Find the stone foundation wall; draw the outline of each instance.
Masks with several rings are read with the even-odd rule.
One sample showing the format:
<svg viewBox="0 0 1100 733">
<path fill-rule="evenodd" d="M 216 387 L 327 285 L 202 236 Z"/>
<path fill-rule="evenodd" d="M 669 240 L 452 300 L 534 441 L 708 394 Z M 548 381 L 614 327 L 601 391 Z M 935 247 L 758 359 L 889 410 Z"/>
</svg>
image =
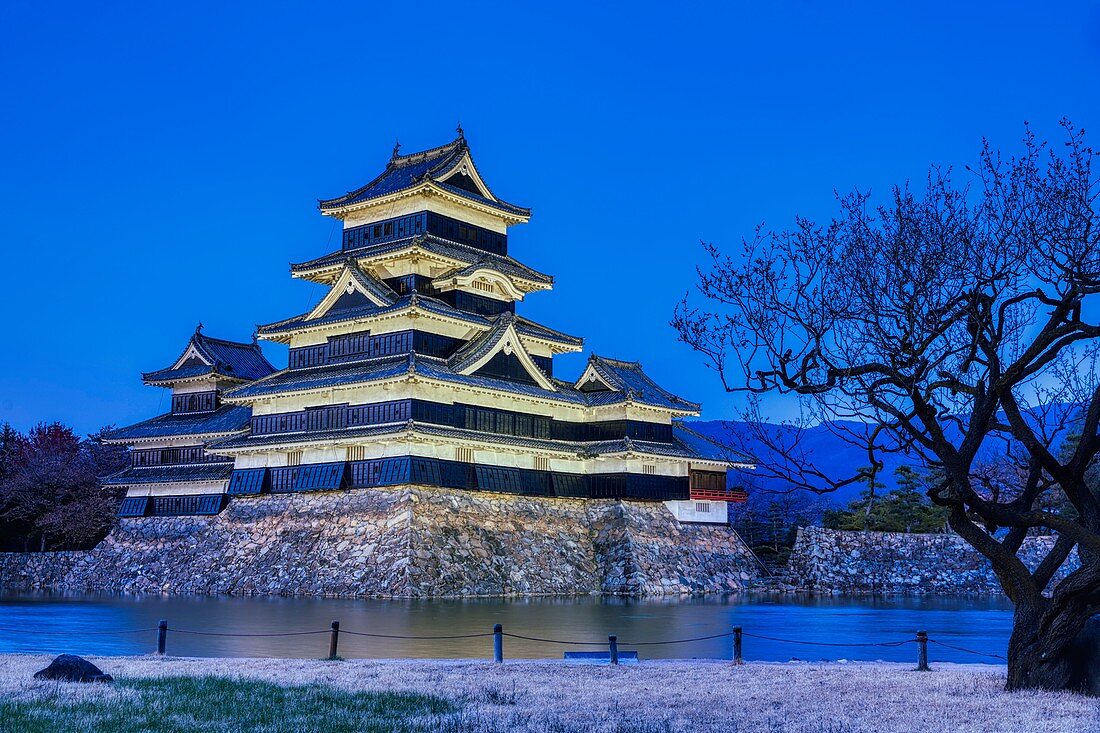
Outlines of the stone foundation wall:
<svg viewBox="0 0 1100 733">
<path fill-rule="evenodd" d="M 1001 594 L 1002 589 L 987 560 L 956 534 L 914 534 L 844 531 L 808 527 L 799 529 L 785 579 L 786 589 L 826 593 L 859 595 L 866 594 Z M 1033 571 L 1054 543 L 1053 537 L 1028 537 L 1018 554 Z M 1073 553 L 1055 577 L 1054 584 L 1077 566 L 1077 558 Z"/>
<path fill-rule="evenodd" d="M 554 499 L 480 493 L 453 493 L 421 486 L 314 494 L 297 494 L 237 498 L 218 516 L 126 519 L 99 545 L 89 552 L 49 553 L 0 553 L 0 588 L 149 593 L 252 594 L 403 597 L 568 594 L 678 594 L 740 590 L 759 575 L 754 558 L 733 530 L 724 526 L 680 524 L 662 504 L 608 500 Z"/>
</svg>

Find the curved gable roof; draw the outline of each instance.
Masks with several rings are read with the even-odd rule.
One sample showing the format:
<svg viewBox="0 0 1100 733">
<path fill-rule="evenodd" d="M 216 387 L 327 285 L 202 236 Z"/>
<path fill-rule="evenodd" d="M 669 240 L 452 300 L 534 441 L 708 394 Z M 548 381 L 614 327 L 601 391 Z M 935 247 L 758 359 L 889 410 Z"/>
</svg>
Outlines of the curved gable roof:
<svg viewBox="0 0 1100 733">
<path fill-rule="evenodd" d="M 218 339 L 204 335 L 200 323 L 182 353 L 170 367 L 142 374 L 143 381 L 150 383 L 167 383 L 178 380 L 190 379 L 213 374 L 249 382 L 277 371 L 275 367 L 266 360 L 257 342 L 245 343 Z"/>
<path fill-rule="evenodd" d="M 593 354 L 584 372 L 574 385 L 579 391 L 595 378 L 608 389 L 602 393 L 598 391 L 590 393 L 594 401 L 615 399 L 614 394 L 624 395 L 634 400 L 645 404 L 698 413 L 700 405 L 681 398 L 663 389 L 644 373 L 640 363 L 611 359 Z"/>
<path fill-rule="evenodd" d="M 448 361 L 450 368 L 458 374 L 467 375 L 475 373 L 491 358 L 499 352 L 514 354 L 536 384 L 550 391 L 556 391 L 556 385 L 534 362 L 523 346 L 516 328 L 517 320 L 513 313 L 506 312 L 499 315 L 490 329 L 478 337 L 472 340 L 454 354 Z"/>
<path fill-rule="evenodd" d="M 399 156 L 397 147 L 383 172 L 365 185 L 338 197 L 318 201 L 319 209 L 323 212 L 329 212 L 409 189 L 428 182 L 442 189 L 480 204 L 496 208 L 508 214 L 529 217 L 530 209 L 508 203 L 496 197 L 482 180 L 469 154 L 469 148 L 460 128 L 458 137 L 451 142 L 431 149 Z M 474 185 L 458 185 L 447 180 L 457 174 L 474 176 Z M 483 189 L 486 195 L 474 192 Z"/>
</svg>

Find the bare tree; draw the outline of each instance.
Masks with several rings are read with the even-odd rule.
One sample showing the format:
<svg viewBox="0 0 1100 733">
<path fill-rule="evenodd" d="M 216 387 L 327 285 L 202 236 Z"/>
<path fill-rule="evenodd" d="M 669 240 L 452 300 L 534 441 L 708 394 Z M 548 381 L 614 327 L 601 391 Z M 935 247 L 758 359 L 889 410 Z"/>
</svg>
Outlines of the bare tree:
<svg viewBox="0 0 1100 733">
<path fill-rule="evenodd" d="M 989 560 L 1016 612 L 1009 647 L 1008 688 L 1078 689 L 1100 694 L 1100 644 L 1096 636 L 1100 610 L 1100 488 L 1086 480 L 1100 447 L 1100 373 L 1100 223 L 1093 152 L 1081 132 L 1064 120 L 1065 145 L 1043 144 L 1027 129 L 1021 154 L 1005 157 L 984 143 L 977 167 L 967 170 L 966 183 L 956 184 L 950 171 L 933 167 L 922 190 L 897 186 L 887 204 L 875 207 L 863 191 L 839 197 L 840 213 L 825 227 L 801 218 L 790 231 L 756 231 L 736 257 L 705 244 L 711 262 L 698 274 L 706 308 L 693 307 L 686 297 L 672 320 L 682 340 L 704 355 L 729 391 L 749 394 L 746 420 L 762 419 L 761 395 L 789 395 L 803 407 L 803 419 L 789 430 L 755 435 L 757 442 L 772 435 L 765 475 L 785 478 L 791 485 L 823 493 L 856 481 L 873 480 L 885 452 L 904 452 L 941 477 L 927 491 L 932 502 L 949 509 L 949 526 Z M 826 476 L 799 447 L 800 428 L 811 421 L 855 420 L 838 429 L 846 439 L 867 449 L 869 467 L 849 476 Z M 1026 535 L 1037 530 L 1057 534 L 1053 550 L 1032 570 L 1016 556 Z M 1050 591 L 1051 578 L 1076 547 L 1081 565 Z M 1010 454 L 1020 461 L 1021 471 L 990 470 L 991 456 Z M 1070 429 L 1081 435 L 1071 450 L 1058 450 Z M 1064 503 L 1043 501 L 1054 491 L 1064 492 Z"/>
</svg>

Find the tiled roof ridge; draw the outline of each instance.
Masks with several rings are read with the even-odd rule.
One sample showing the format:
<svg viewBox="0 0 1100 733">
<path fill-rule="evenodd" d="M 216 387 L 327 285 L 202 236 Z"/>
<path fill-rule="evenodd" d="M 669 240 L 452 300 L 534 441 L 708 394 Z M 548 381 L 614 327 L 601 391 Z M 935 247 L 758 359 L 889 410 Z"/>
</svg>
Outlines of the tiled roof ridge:
<svg viewBox="0 0 1100 733">
<path fill-rule="evenodd" d="M 627 368 L 644 373 L 642 366 L 640 361 L 632 361 L 600 356 L 594 353 L 589 356 L 589 361 L 600 363 L 604 363 L 623 368 Z"/>
<path fill-rule="evenodd" d="M 469 148 L 464 136 L 460 136 L 449 142 L 429 149 L 406 154 L 399 154 L 399 147 L 395 146 L 395 151 L 391 157 L 387 167 L 397 168 L 429 161 L 436 158 L 443 158 L 457 152 L 463 152 Z"/>
<path fill-rule="evenodd" d="M 254 341 L 248 342 L 243 342 L 219 338 L 208 336 L 200 332 L 195 335 L 204 341 L 211 342 L 226 346 L 252 350 L 256 351 L 260 351 L 258 343 Z"/>
</svg>

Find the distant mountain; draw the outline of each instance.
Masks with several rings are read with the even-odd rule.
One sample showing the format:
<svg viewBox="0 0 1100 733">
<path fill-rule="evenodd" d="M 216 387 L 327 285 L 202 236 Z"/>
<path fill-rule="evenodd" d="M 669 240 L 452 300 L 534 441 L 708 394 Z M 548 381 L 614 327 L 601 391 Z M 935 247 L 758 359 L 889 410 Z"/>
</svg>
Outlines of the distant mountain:
<svg viewBox="0 0 1100 733">
<path fill-rule="evenodd" d="M 837 434 L 837 429 L 857 429 L 860 423 L 840 421 L 830 424 L 824 424 L 803 430 L 799 446 L 818 469 L 835 480 L 850 477 L 855 469 L 869 464 L 866 452 L 850 444 Z M 727 446 L 747 445 L 756 456 L 767 457 L 770 451 L 758 441 L 731 438 L 731 434 L 745 436 L 753 434 L 743 421 L 685 421 L 685 426 L 719 444 Z M 899 454 L 885 454 L 880 457 L 884 465 L 879 481 L 887 486 L 887 490 L 895 487 L 894 472 L 899 466 L 906 465 L 922 470 L 914 459 Z M 1042 422 L 1052 427 L 1075 416 L 1080 408 L 1072 405 L 1052 405 L 1046 409 L 1042 419 L 1033 416 L 1032 421 L 1037 428 Z M 768 490 L 785 490 L 789 485 L 779 480 L 765 478 L 746 470 L 744 481 Z M 847 486 L 832 494 L 826 494 L 825 498 L 844 505 L 857 496 L 865 487 L 861 484 Z M 770 436 L 781 436 L 792 427 L 765 422 L 764 426 Z M 1070 431 L 1063 431 L 1054 442 L 1056 448 Z M 736 475 L 731 473 L 731 484 L 738 481 Z"/>
</svg>

